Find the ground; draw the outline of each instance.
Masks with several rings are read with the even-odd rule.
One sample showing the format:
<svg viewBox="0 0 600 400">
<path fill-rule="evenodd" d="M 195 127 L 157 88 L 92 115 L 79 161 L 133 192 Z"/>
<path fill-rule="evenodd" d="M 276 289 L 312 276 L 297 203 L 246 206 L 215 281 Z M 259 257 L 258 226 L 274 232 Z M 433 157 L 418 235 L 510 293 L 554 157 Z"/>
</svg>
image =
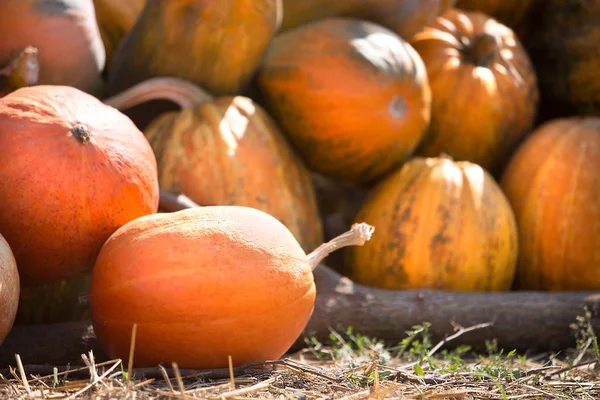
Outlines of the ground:
<svg viewBox="0 0 600 400">
<path fill-rule="evenodd" d="M 427 324 L 415 326 L 397 346 L 386 346 L 377 340 L 354 334 L 350 328 L 347 332 L 331 332 L 331 345 L 325 346 L 313 339 L 307 340 L 306 349 L 278 360 L 229 369 L 198 372 L 178 369 L 176 365 L 151 369 L 134 369 L 118 360 L 95 364 L 92 353 L 82 355 L 83 368 L 54 368 L 46 366 L 20 366 L 7 376 L 0 376 L 0 396 L 6 398 L 141 399 L 195 398 L 224 399 L 264 398 L 269 399 L 475 399 L 600 399 L 600 350 L 596 337 L 587 318 L 583 317 L 573 327 L 578 341 L 575 348 L 553 353 L 524 354 L 497 348 L 493 340 L 486 343 L 487 352 L 473 353 L 468 346 L 451 347 L 451 341 L 463 333 L 480 327 L 458 328 L 456 334 L 437 344 L 430 342 Z"/>
</svg>

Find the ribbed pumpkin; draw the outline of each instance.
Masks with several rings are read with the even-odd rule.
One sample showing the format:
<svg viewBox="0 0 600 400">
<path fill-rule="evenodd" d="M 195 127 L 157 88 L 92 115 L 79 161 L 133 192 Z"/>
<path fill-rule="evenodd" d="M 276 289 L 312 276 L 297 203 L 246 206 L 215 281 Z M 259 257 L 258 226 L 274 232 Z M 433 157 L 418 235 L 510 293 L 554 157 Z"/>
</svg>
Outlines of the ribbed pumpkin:
<svg viewBox="0 0 600 400">
<path fill-rule="evenodd" d="M 279 124 L 287 136 L 313 171 L 341 179 L 358 182 L 373 181 L 406 160 L 420 141 L 430 119 L 431 92 L 422 60 L 410 45 L 388 29 L 369 22 L 346 18 L 333 18 L 311 23 L 279 35 L 274 39 L 259 71 L 256 81 L 262 103 Z"/>
<path fill-rule="evenodd" d="M 172 76 L 182 78 L 198 84 L 214 95 L 236 95 L 243 89 L 255 71 L 271 39 L 279 25 L 280 11 L 277 7 L 278 0 L 179 0 L 175 1 L 147 0 L 144 8 L 115 55 L 108 74 L 108 94 L 112 95 L 146 79 L 159 76 Z"/>
<path fill-rule="evenodd" d="M 359 0 L 283 0 L 283 19 L 281 32 L 318 20 L 334 17 L 347 17 L 361 19 L 376 23 L 394 31 L 405 39 L 410 38 L 423 27 L 434 20 L 436 16 L 454 5 L 455 0 L 373 0 L 369 1 Z"/>
<path fill-rule="evenodd" d="M 156 160 L 148 141 L 126 116 L 92 96 L 73 87 L 39 85 L 19 89 L 0 99 L 0 161 L 0 217 L 0 230 L 10 245 L 16 259 L 22 283 L 27 284 L 47 282 L 77 276 L 90 270 L 103 243 L 118 227 L 135 218 L 157 211 L 159 195 Z"/>
<path fill-rule="evenodd" d="M 107 65 L 109 65 L 118 46 L 134 24 L 145 4 L 145 0 L 93 0 L 95 8 L 95 12 L 100 34 L 102 38 L 106 52 Z"/>
<path fill-rule="evenodd" d="M 535 72 L 527 54 L 510 29 L 481 13 L 453 10 L 443 13 L 437 20 L 415 36 L 411 43 L 426 65 L 433 98 L 430 126 L 422 144 L 417 151 L 417 155 L 432 157 L 444 152 L 456 159 L 474 162 L 496 174 L 504 165 L 522 138 L 529 133 L 534 123 L 539 97 Z"/>
<path fill-rule="evenodd" d="M 433 158 L 413 158 L 402 167 L 382 180 L 372 190 L 355 218 L 375 226 L 377 231 L 372 240 L 364 246 L 347 250 L 349 275 L 355 282 L 386 289 L 405 289 L 426 288 L 463 291 L 505 291 L 510 289 L 514 279 L 518 253 L 517 227 L 512 209 L 497 183 L 482 167 L 469 162 L 456 162 L 446 156 Z"/>
<path fill-rule="evenodd" d="M 365 224 L 358 225 L 349 233 L 307 255 L 289 230 L 280 222 L 268 214 L 253 208 L 234 206 L 206 206 L 142 217 L 125 225 L 111 236 L 103 247 L 94 267 L 90 295 L 94 330 L 100 343 L 109 355 L 128 361 L 133 324 L 137 325 L 133 364 L 139 367 L 148 367 L 175 362 L 182 368 L 227 368 L 229 355 L 234 365 L 280 358 L 285 353 L 303 331 L 313 311 L 315 296 L 315 286 L 312 271 L 324 256 L 338 248 L 363 244 L 371 236 L 372 228 Z"/>
<path fill-rule="evenodd" d="M 106 103 L 122 109 L 153 99 L 171 99 L 181 106 L 182 110 L 165 113 L 156 118 L 144 131 L 157 157 L 160 188 L 165 191 L 184 194 L 200 205 L 238 205 L 256 208 L 270 214 L 285 224 L 306 250 L 314 248 L 323 242 L 322 225 L 316 202 L 313 184 L 306 166 L 283 136 L 269 115 L 257 104 L 249 98 L 241 96 L 223 96 L 214 98 L 189 82 L 174 78 L 153 78 L 137 85 L 112 98 L 105 99 Z"/>
<path fill-rule="evenodd" d="M 20 52 L 28 46 L 36 47 L 39 51 L 40 68 L 39 75 L 39 84 L 72 86 L 85 91 L 96 93 L 101 89 L 100 74 L 105 64 L 105 51 L 95 17 L 93 0 L 66 1 L 62 0 L 2 0 L 0 4 L 0 60 L 0 66 L 5 65 Z"/>
<path fill-rule="evenodd" d="M 519 228 L 520 248 L 519 264 L 516 283 L 518 288 L 534 290 L 600 290 L 600 117 L 571 117 L 564 119 L 554 119 L 538 127 L 519 148 L 509 163 L 501 180 L 501 185 L 514 210 Z"/>
<path fill-rule="evenodd" d="M 579 115 L 600 115 L 600 77 L 597 73 L 600 69 L 600 48 L 597 44 L 600 39 L 600 2 L 579 0 L 546 0 L 544 9 L 535 16 L 535 27 L 523 40 L 536 68 L 541 92 L 543 112 L 552 118 Z"/>
<path fill-rule="evenodd" d="M 16 261 L 11 249 L 3 236 L 0 233 L 0 346 L 12 328 L 16 316 L 20 290 L 20 281 Z"/>
</svg>

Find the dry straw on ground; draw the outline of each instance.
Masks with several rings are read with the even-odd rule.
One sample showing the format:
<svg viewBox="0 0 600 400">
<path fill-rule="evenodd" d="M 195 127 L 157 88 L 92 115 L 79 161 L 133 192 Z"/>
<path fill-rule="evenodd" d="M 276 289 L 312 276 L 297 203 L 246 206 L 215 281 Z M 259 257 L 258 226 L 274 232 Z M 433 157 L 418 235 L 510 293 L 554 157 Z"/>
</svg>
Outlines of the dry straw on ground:
<svg viewBox="0 0 600 400">
<path fill-rule="evenodd" d="M 488 354 L 471 354 L 468 348 L 442 349 L 446 343 L 468 331 L 488 326 L 484 324 L 468 328 L 457 328 L 456 334 L 435 345 L 428 341 L 427 324 L 416 326 L 397 347 L 386 347 L 380 342 L 348 332 L 343 334 L 332 332 L 333 346 L 326 347 L 313 340 L 307 340 L 307 348 L 284 359 L 208 371 L 181 370 L 176 366 L 136 369 L 117 360 L 96 363 L 92 352 L 82 355 L 82 366 L 61 368 L 44 365 L 24 365 L 19 356 L 15 355 L 15 366 L 0 374 L 0 397 L 15 399 L 37 398 L 54 399 L 333 399 L 600 399 L 600 377 L 597 368 L 600 352 L 596 338 L 581 319 L 577 348 L 558 354 L 519 355 L 494 348 L 493 342 L 488 343 Z"/>
</svg>

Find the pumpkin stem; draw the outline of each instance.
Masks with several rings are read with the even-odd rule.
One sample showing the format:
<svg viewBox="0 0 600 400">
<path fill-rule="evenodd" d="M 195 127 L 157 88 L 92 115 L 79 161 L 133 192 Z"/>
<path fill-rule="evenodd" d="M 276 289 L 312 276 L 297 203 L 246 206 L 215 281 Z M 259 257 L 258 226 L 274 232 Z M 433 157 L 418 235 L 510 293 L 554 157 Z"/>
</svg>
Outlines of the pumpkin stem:
<svg viewBox="0 0 600 400">
<path fill-rule="evenodd" d="M 172 77 L 158 77 L 145 80 L 113 96 L 103 100 L 104 103 L 121 111 L 152 100 L 167 100 L 173 102 L 183 109 L 189 109 L 200 103 L 213 101 L 213 96 L 197 85 L 183 79 Z"/>
<path fill-rule="evenodd" d="M 343 247 L 352 246 L 363 246 L 371 237 L 375 228 L 365 222 L 353 224 L 350 230 L 321 245 L 313 251 L 307 256 L 309 264 L 313 271 L 323 259 L 336 250 Z"/>
<path fill-rule="evenodd" d="M 507 61 L 501 50 L 502 44 L 502 38 L 498 35 L 484 32 L 477 35 L 472 41 L 463 48 L 463 55 L 467 61 L 479 67 L 485 67 L 492 68 L 495 61 L 499 63 L 513 79 L 519 87 L 524 84 L 524 80 L 522 76 L 517 70 L 512 63 Z"/>
<path fill-rule="evenodd" d="M 501 44 L 501 39 L 496 35 L 484 32 L 475 36 L 471 43 L 465 46 L 463 50 L 463 54 L 466 60 L 477 66 L 486 67 L 492 63 L 498 54 Z"/>
<path fill-rule="evenodd" d="M 0 69 L 0 97 L 20 88 L 37 84 L 39 77 L 39 66 L 38 49 L 34 47 L 28 46 L 21 51 L 4 67 Z"/>
<path fill-rule="evenodd" d="M 88 129 L 85 125 L 81 124 L 76 124 L 71 128 L 71 132 L 73 136 L 79 140 L 84 145 L 89 143 L 91 138 L 90 133 Z"/>
</svg>

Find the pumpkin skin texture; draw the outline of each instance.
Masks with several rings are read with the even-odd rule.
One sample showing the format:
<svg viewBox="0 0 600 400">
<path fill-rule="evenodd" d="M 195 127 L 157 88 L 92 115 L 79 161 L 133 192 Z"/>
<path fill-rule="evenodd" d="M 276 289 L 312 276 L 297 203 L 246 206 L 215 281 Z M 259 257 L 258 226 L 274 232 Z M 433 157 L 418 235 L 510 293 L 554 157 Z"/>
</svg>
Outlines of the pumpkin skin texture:
<svg viewBox="0 0 600 400">
<path fill-rule="evenodd" d="M 11 161 L 0 163 L 0 230 L 10 245 L 16 259 L 22 283 L 30 284 L 70 278 L 90 270 L 102 245 L 117 228 L 135 218 L 157 211 L 159 196 L 156 160 L 148 141 L 129 119 L 118 111 L 101 103 L 97 98 L 71 87 L 38 85 L 19 89 L 0 99 L 0 159 Z"/>
<path fill-rule="evenodd" d="M 363 0 L 347 0 L 343 1 L 331 0 L 283 0 L 283 18 L 280 33 L 308 23 L 323 19 L 335 17 L 344 17 L 360 19 L 376 23 L 394 31 L 400 36 L 406 40 L 411 37 L 423 27 L 434 20 L 437 16 L 454 5 L 456 0 L 372 0 L 367 2 Z"/>
<path fill-rule="evenodd" d="M 323 242 L 322 224 L 317 206 L 315 191 L 307 168 L 267 113 L 249 98 L 224 96 L 209 102 L 200 103 L 195 108 L 166 113 L 154 120 L 144 131 L 157 156 L 160 188 L 175 193 L 183 193 L 196 203 L 202 205 L 236 205 L 252 207 L 268 213 L 283 222 L 298 240 L 305 251 L 313 249 Z"/>
<path fill-rule="evenodd" d="M 519 265 L 517 270 L 516 287 L 520 289 L 556 291 L 563 290 L 600 290 L 600 198 L 600 119 L 596 117 L 572 117 L 548 121 L 537 128 L 518 149 L 505 170 L 500 183 L 514 210 L 519 229 L 520 247 Z"/>
<path fill-rule="evenodd" d="M 115 51 L 118 46 L 134 24 L 145 4 L 145 0 L 93 0 L 95 9 L 96 18 L 98 25 L 100 34 L 106 51 L 106 64 L 110 65 Z"/>
<path fill-rule="evenodd" d="M 148 78 L 159 76 L 170 76 L 177 77 L 196 83 L 214 95 L 236 95 L 245 87 L 258 66 L 268 44 L 279 26 L 277 0 L 179 0 L 175 1 L 147 0 L 144 8 L 130 31 L 117 51 L 114 60 L 109 67 L 108 80 L 108 94 L 113 95 Z"/>
<path fill-rule="evenodd" d="M 543 9 L 536 17 L 535 27 L 523 40 L 536 68 L 541 94 L 543 112 L 549 116 L 546 120 L 577 115 L 600 115 L 600 80 L 597 75 L 600 68 L 600 48 L 597 44 L 600 36 L 600 1 L 568 0 L 547 0 Z"/>
<path fill-rule="evenodd" d="M 414 289 L 423 288 L 460 291 L 508 291 L 514 280 L 518 251 L 517 229 L 514 215 L 506 198 L 495 181 L 486 170 L 471 162 L 456 162 L 446 157 L 430 158 L 415 157 L 381 181 L 372 190 L 355 218 L 377 227 L 377 234 L 361 248 L 349 248 L 347 253 L 350 278 L 359 283 L 385 289 Z"/>
<path fill-rule="evenodd" d="M 315 287 L 311 268 L 303 251 L 287 228 L 272 216 L 253 208 L 236 206 L 210 206 L 194 208 L 172 213 L 161 213 L 139 218 L 116 231 L 103 247 L 93 271 L 90 299 L 93 326 L 99 341 L 109 355 L 128 359 L 132 325 L 137 324 L 134 364 L 139 367 L 154 366 L 159 363 L 177 362 L 180 368 L 212 368 L 227 367 L 230 354 L 234 365 L 282 357 L 302 332 L 312 313 L 315 297 Z"/>
<path fill-rule="evenodd" d="M 307 24 L 279 35 L 274 39 L 258 73 L 256 81 L 262 103 L 297 149 L 311 170 L 338 179 L 360 183 L 375 180 L 409 157 L 419 142 L 429 122 L 431 95 L 426 73 L 422 60 L 410 45 L 388 29 L 369 22 L 346 18 L 333 18 Z"/>
<path fill-rule="evenodd" d="M 0 234 L 0 346 L 12 328 L 17 312 L 20 289 L 20 281 L 16 261 L 9 245 L 3 236 Z"/>
<path fill-rule="evenodd" d="M 102 88 L 100 75 L 105 65 L 106 55 L 95 17 L 94 6 L 92 0 L 2 0 L 0 6 L 0 66 L 5 65 L 22 50 L 28 46 L 37 47 L 40 66 L 38 83 L 45 85 L 59 85 L 72 86 L 87 92 L 96 93 Z"/>
<path fill-rule="evenodd" d="M 472 161 L 495 175 L 501 170 L 518 144 L 531 130 L 535 120 L 539 96 L 535 72 L 527 54 L 510 29 L 481 13 L 449 10 L 414 37 L 411 43 L 426 65 L 433 98 L 430 125 L 423 141 L 415 153 L 420 156 L 434 157 L 443 152 L 458 160 Z"/>
</svg>

